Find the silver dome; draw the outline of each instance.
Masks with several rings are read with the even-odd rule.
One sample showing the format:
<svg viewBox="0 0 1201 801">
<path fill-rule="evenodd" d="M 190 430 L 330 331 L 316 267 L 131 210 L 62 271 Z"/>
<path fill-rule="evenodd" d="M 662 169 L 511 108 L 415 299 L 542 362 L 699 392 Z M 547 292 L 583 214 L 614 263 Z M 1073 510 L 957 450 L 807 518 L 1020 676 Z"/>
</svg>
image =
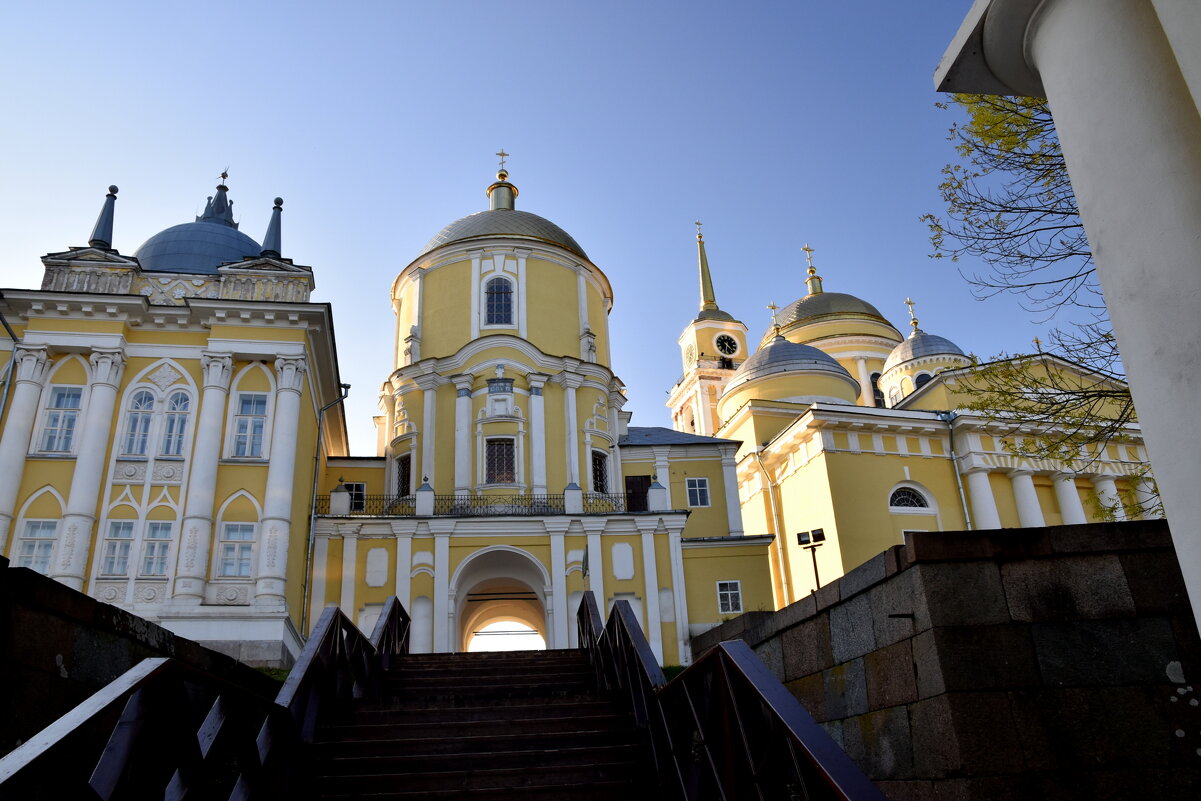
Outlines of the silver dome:
<svg viewBox="0 0 1201 801">
<path fill-rule="evenodd" d="M 151 236 L 134 253 L 144 271 L 201 274 L 216 274 L 219 265 L 241 261 L 247 257 L 259 257 L 263 248 L 250 237 L 230 226 L 219 222 L 198 221 L 174 226 Z"/>
<path fill-rule="evenodd" d="M 907 338 L 893 349 L 886 360 L 884 366 L 884 373 L 894 367 L 914 359 L 930 356 L 943 355 L 967 358 L 962 350 L 951 341 L 943 337 L 926 333 L 920 329 L 915 329 Z"/>
<path fill-rule="evenodd" d="M 833 357 L 814 347 L 789 341 L 778 335 L 749 357 L 734 373 L 725 391 L 745 383 L 777 373 L 797 372 L 834 374 L 847 379 L 858 385 L 847 371 Z"/>
<path fill-rule="evenodd" d="M 495 236 L 514 236 L 535 239 L 558 245 L 586 259 L 587 255 L 576 241 L 560 227 L 548 220 L 532 213 L 506 208 L 499 208 L 474 213 L 449 224 L 436 234 L 421 251 L 417 258 L 443 246 L 465 240 Z"/>
</svg>

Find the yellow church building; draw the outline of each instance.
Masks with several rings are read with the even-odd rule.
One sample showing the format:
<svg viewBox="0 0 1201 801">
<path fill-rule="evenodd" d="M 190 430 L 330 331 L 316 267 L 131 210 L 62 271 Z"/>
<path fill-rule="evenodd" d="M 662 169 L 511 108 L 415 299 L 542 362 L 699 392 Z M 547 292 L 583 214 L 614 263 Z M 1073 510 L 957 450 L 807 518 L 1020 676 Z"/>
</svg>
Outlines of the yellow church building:
<svg viewBox="0 0 1201 801">
<path fill-rule="evenodd" d="M 905 337 L 871 304 L 851 294 L 825 291 L 807 245 L 808 271 L 804 295 L 781 309 L 772 304 L 773 324 L 757 343 L 749 338 L 747 326 L 717 306 L 702 234 L 697 235 L 702 308 L 678 339 L 685 373 L 670 391 L 668 401 L 675 430 L 736 441 L 737 490 L 746 531 L 776 534 L 770 549 L 774 603 L 781 608 L 903 540 L 904 532 L 1025 527 L 1093 522 L 1108 514 L 1123 520 L 1125 507 L 1154 508 L 1155 487 L 1146 470 L 1148 459 L 1136 426 L 1086 458 L 1064 461 L 1024 456 L 1021 440 L 1039 433 L 996 415 L 969 410 L 978 396 L 973 378 L 981 369 L 949 339 L 922 331 L 909 303 L 912 331 Z M 1085 374 L 1079 366 L 1042 354 L 1022 369 L 1068 371 L 1086 384 L 1109 379 Z"/>
</svg>

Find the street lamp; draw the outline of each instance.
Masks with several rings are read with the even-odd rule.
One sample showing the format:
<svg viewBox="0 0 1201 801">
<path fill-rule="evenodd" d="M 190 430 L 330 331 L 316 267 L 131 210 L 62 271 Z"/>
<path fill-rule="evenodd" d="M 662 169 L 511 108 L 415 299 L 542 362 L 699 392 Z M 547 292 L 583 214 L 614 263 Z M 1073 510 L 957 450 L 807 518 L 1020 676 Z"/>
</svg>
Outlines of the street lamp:
<svg viewBox="0 0 1201 801">
<path fill-rule="evenodd" d="M 803 550 L 809 551 L 812 558 L 814 573 L 816 587 L 814 591 L 821 586 L 818 571 L 818 567 L 816 555 L 816 549 L 820 547 L 824 542 L 826 538 L 823 528 L 817 528 L 809 532 L 798 532 L 797 537 L 798 545 L 802 546 Z"/>
</svg>

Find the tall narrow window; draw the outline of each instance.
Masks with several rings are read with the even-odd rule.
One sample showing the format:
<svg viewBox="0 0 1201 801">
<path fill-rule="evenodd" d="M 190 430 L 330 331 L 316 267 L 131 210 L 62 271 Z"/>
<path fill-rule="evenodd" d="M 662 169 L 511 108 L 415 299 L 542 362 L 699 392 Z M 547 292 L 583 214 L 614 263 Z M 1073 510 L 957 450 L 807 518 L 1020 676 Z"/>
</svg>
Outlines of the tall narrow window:
<svg viewBox="0 0 1201 801">
<path fill-rule="evenodd" d="M 73 437 L 81 405 L 82 387 L 73 387 L 55 386 L 51 388 L 50 398 L 45 415 L 41 450 L 52 452 L 68 452 L 72 449 Z"/>
<path fill-rule="evenodd" d="M 872 373 L 870 377 L 873 394 L 873 401 L 875 406 L 882 408 L 886 406 L 884 394 L 879 385 L 880 373 Z"/>
<path fill-rule="evenodd" d="M 631 512 L 648 511 L 648 494 L 652 479 L 649 475 L 625 476 L 625 486 L 627 510 Z"/>
<path fill-rule="evenodd" d="M 507 278 L 496 277 L 488 281 L 486 285 L 486 325 L 512 325 L 512 285 Z"/>
<path fill-rule="evenodd" d="M 222 577 L 250 577 L 255 525 L 246 523 L 226 523 L 222 528 L 219 554 L 218 575 Z"/>
<path fill-rule="evenodd" d="M 154 397 L 149 391 L 141 390 L 136 392 L 131 396 L 127 413 L 126 429 L 122 447 L 123 455 L 145 456 L 147 452 L 148 441 L 154 406 Z"/>
<path fill-rule="evenodd" d="M 168 398 L 164 423 L 163 437 L 161 453 L 165 456 L 181 456 L 183 452 L 184 440 L 190 406 L 190 398 L 185 392 L 175 392 Z"/>
<path fill-rule="evenodd" d="M 609 484 L 608 479 L 608 459 L 607 454 L 601 451 L 594 450 L 591 455 L 592 475 L 592 488 L 594 493 L 607 493 Z"/>
<path fill-rule="evenodd" d="M 241 393 L 238 397 L 238 409 L 234 424 L 233 456 L 237 458 L 261 458 L 267 411 L 267 395 L 259 393 Z"/>
<path fill-rule="evenodd" d="M 709 485 L 708 478 L 686 478 L 686 487 L 689 507 L 708 507 L 710 504 Z"/>
<path fill-rule="evenodd" d="M 347 489 L 349 493 L 350 511 L 364 511 L 366 507 L 366 483 L 360 482 L 345 482 L 344 485 Z"/>
<path fill-rule="evenodd" d="M 486 439 L 485 448 L 486 475 L 485 482 L 489 484 L 510 484 L 516 482 L 515 469 L 515 445 L 513 439 Z"/>
<path fill-rule="evenodd" d="M 411 473 L 412 459 L 411 454 L 403 454 L 396 459 L 397 477 L 396 483 L 397 489 L 397 495 L 401 497 L 406 497 L 412 494 L 411 481 Z"/>
<path fill-rule="evenodd" d="M 52 558 L 57 528 L 57 521 L 49 520 L 32 520 L 26 522 L 18 540 L 15 563 L 16 567 L 26 567 L 43 574 L 48 574 Z"/>
<path fill-rule="evenodd" d="M 172 522 L 152 521 L 147 524 L 147 528 L 142 548 L 142 556 L 140 572 L 142 576 L 165 576 L 167 572 L 168 558 L 172 537 Z"/>
<path fill-rule="evenodd" d="M 124 576 L 128 574 L 128 565 L 130 552 L 133 540 L 133 521 L 111 521 L 101 557 L 101 574 L 108 576 Z"/>
</svg>

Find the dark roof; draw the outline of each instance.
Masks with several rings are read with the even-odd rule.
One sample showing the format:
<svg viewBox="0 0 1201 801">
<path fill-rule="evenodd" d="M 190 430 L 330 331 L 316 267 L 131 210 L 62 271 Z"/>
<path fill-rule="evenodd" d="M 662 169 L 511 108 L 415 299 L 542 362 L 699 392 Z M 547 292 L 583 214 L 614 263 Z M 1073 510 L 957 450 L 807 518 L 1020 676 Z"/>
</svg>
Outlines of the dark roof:
<svg viewBox="0 0 1201 801">
<path fill-rule="evenodd" d="M 577 242 L 559 226 L 544 218 L 528 212 L 501 208 L 474 213 L 449 224 L 436 234 L 424 247 L 418 257 L 445 245 L 465 240 L 497 236 L 510 236 L 535 239 L 553 243 L 587 259 L 587 255 Z"/>
<path fill-rule="evenodd" d="M 629 427 L 627 435 L 621 438 L 619 444 L 623 446 L 648 445 L 724 444 L 738 444 L 733 440 L 703 436 L 676 431 L 672 429 L 663 427 Z"/>
</svg>

